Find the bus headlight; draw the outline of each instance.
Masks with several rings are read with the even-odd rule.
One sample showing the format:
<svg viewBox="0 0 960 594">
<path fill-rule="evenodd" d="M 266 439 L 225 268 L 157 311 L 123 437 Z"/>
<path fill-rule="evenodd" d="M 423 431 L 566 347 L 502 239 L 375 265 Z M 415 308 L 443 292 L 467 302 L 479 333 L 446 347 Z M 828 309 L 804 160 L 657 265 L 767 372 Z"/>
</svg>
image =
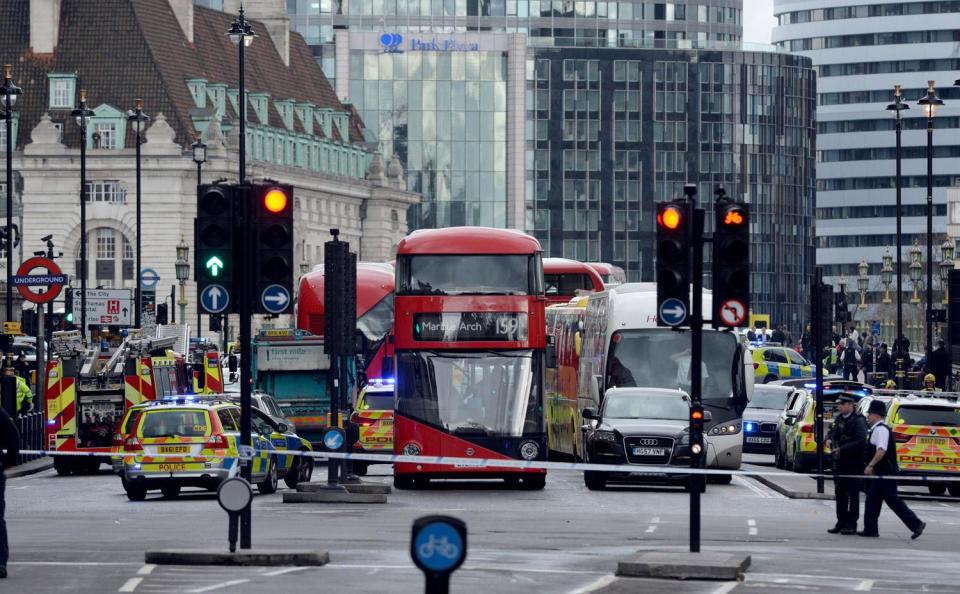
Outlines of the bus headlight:
<svg viewBox="0 0 960 594">
<path fill-rule="evenodd" d="M 709 430 L 708 435 L 717 436 L 738 434 L 741 430 L 741 422 L 734 422 L 732 423 L 726 423 L 718 424 Z"/>
<path fill-rule="evenodd" d="M 412 456 L 419 456 L 421 453 L 421 449 L 419 445 L 413 442 L 408 442 L 410 443 L 405 444 L 402 450 L 402 454 Z"/>
<path fill-rule="evenodd" d="M 525 460 L 532 460 L 536 459 L 539 454 L 539 449 L 538 445 L 534 442 L 530 441 L 525 441 L 520 447 L 520 453 L 521 457 Z"/>
</svg>

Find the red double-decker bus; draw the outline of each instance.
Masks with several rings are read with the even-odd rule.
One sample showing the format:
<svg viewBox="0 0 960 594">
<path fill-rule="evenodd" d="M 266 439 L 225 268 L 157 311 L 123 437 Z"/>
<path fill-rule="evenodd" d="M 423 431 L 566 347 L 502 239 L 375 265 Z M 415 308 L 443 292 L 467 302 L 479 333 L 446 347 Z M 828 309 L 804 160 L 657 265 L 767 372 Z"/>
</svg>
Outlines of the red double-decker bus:
<svg viewBox="0 0 960 594">
<path fill-rule="evenodd" d="M 537 240 L 517 231 L 470 227 L 416 231 L 398 245 L 395 306 L 396 403 L 393 447 L 396 454 L 469 458 L 545 460 L 547 451 L 543 399 L 543 381 L 545 350 L 545 305 L 541 248 Z M 483 468 L 468 463 L 455 465 L 396 463 L 394 469 L 394 485 L 398 488 L 417 488 L 436 478 L 503 479 L 510 485 L 528 489 L 542 489 L 545 483 L 545 471 L 536 469 Z"/>
<path fill-rule="evenodd" d="M 586 263 L 563 258 L 545 258 L 544 263 L 545 289 L 548 305 L 565 304 L 582 292 L 598 292 L 604 290 L 604 282 L 601 276 L 594 267 Z"/>
</svg>

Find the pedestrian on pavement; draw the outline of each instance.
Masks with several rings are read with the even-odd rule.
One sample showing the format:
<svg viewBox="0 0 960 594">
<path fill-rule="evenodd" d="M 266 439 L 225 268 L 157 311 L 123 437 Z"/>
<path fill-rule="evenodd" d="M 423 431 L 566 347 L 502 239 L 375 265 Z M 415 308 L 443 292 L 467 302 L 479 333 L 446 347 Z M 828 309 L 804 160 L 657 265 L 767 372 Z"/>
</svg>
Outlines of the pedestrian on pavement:
<svg viewBox="0 0 960 594">
<path fill-rule="evenodd" d="M 856 381 L 858 378 L 859 369 L 861 361 L 861 356 L 857 345 L 855 339 L 848 338 L 842 355 L 843 371 L 843 379 Z"/>
<path fill-rule="evenodd" d="M 866 381 L 869 376 L 875 372 L 875 367 L 874 363 L 875 359 L 874 352 L 872 344 L 865 344 L 861 355 L 862 367 L 864 374 L 864 378 Z"/>
<path fill-rule="evenodd" d="M 811 324 L 807 323 L 802 333 L 800 342 L 802 354 L 807 358 L 811 360 L 815 358 L 814 354 L 815 352 L 813 341 Z"/>
<path fill-rule="evenodd" d="M 775 327 L 771 334 L 771 340 L 772 342 L 787 346 L 786 343 L 786 337 L 781 326 L 781 327 Z"/>
<path fill-rule="evenodd" d="M 827 369 L 830 374 L 836 374 L 839 364 L 839 351 L 838 346 L 835 344 L 826 348 L 824 354 L 825 355 L 822 361 L 823 366 Z"/>
<path fill-rule="evenodd" d="M 860 333 L 858 332 L 856 324 L 852 324 L 849 328 L 849 331 L 847 336 L 855 342 L 859 342 L 860 338 Z"/>
<path fill-rule="evenodd" d="M 839 416 L 834 419 L 825 443 L 830 448 L 833 464 L 837 522 L 828 532 L 832 534 L 854 535 L 857 531 L 857 523 L 859 519 L 859 494 L 862 480 L 858 478 L 864 471 L 864 452 L 868 430 L 866 420 L 863 416 L 855 411 L 855 398 L 848 394 L 841 394 L 838 399 Z"/>
<path fill-rule="evenodd" d="M 881 343 L 877 354 L 875 358 L 875 368 L 877 373 L 882 374 L 886 377 L 892 376 L 891 369 L 891 359 L 887 349 L 886 343 Z"/>
<path fill-rule="evenodd" d="M 945 344 L 943 340 L 939 340 L 937 344 L 937 348 L 932 351 L 930 355 L 930 360 L 927 366 L 927 371 L 935 376 L 936 380 L 936 387 L 942 389 L 946 389 L 946 383 L 951 371 L 951 357 L 945 348 Z"/>
<path fill-rule="evenodd" d="M 15 373 L 26 380 L 27 384 L 30 385 L 31 368 L 25 356 L 22 352 L 18 357 L 14 365 Z"/>
<path fill-rule="evenodd" d="M 5 450 L 0 460 L 0 579 L 8 577 L 6 567 L 9 556 L 9 550 L 5 519 L 5 481 L 4 468 L 15 464 L 19 451 L 19 437 L 17 429 L 11 418 L 4 409 L 0 406 L 0 446 Z"/>
<path fill-rule="evenodd" d="M 888 477 L 895 476 L 900 472 L 897 461 L 896 443 L 889 427 L 883 422 L 886 415 L 886 406 L 882 401 L 872 400 L 868 408 L 868 421 L 870 425 L 865 452 L 866 465 L 864 475 L 877 478 L 869 479 L 864 512 L 864 530 L 856 534 L 865 537 L 879 537 L 878 520 L 884 502 L 900 519 L 912 533 L 911 538 L 916 540 L 923 532 L 926 525 L 898 496 L 896 480 Z"/>
</svg>

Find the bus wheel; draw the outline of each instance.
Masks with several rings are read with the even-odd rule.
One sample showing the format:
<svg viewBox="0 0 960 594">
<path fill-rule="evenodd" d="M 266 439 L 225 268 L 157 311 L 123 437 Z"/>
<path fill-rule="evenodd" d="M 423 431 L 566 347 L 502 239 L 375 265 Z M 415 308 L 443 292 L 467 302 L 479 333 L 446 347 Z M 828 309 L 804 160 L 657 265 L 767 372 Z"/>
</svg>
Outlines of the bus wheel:
<svg viewBox="0 0 960 594">
<path fill-rule="evenodd" d="M 606 487 L 606 481 L 604 476 L 602 473 L 595 471 L 584 471 L 584 482 L 587 488 L 592 491 L 599 490 L 604 490 Z"/>
<path fill-rule="evenodd" d="M 176 498 L 179 494 L 181 489 L 180 485 L 174 484 L 166 484 L 161 487 L 161 492 L 164 498 L 171 499 Z"/>
<path fill-rule="evenodd" d="M 546 474 L 530 474 L 522 476 L 521 480 L 521 489 L 530 491 L 541 490 L 545 488 L 546 478 Z"/>
<path fill-rule="evenodd" d="M 947 490 L 947 485 L 940 483 L 936 483 L 928 485 L 928 489 L 930 494 L 936 496 L 941 496 L 945 494 Z"/>
<path fill-rule="evenodd" d="M 395 475 L 393 480 L 393 484 L 394 488 L 408 490 L 416 488 L 415 482 L 413 478 L 411 477 L 399 475 Z"/>
<path fill-rule="evenodd" d="M 62 456 L 54 456 L 54 469 L 59 476 L 68 476 L 75 471 L 75 466 L 70 460 Z"/>
</svg>

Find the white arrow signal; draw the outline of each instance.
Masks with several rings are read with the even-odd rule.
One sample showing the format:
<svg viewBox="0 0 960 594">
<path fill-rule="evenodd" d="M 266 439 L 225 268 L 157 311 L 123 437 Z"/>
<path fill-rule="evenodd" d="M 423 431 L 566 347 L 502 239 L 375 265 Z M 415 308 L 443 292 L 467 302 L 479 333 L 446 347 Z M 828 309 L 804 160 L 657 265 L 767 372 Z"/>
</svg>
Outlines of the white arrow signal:
<svg viewBox="0 0 960 594">
<path fill-rule="evenodd" d="M 281 291 L 276 294 L 263 296 L 264 301 L 269 302 L 275 303 L 278 307 L 282 307 L 286 304 L 289 299 L 288 295 L 285 291 Z"/>
<path fill-rule="evenodd" d="M 219 310 L 219 305 L 220 299 L 223 293 L 217 286 L 213 286 L 207 289 L 207 294 L 211 303 L 211 310 Z"/>
<path fill-rule="evenodd" d="M 686 312 L 681 306 L 676 306 L 670 309 L 665 309 L 661 311 L 664 313 L 673 316 L 677 316 L 677 317 L 681 316 Z"/>
</svg>

